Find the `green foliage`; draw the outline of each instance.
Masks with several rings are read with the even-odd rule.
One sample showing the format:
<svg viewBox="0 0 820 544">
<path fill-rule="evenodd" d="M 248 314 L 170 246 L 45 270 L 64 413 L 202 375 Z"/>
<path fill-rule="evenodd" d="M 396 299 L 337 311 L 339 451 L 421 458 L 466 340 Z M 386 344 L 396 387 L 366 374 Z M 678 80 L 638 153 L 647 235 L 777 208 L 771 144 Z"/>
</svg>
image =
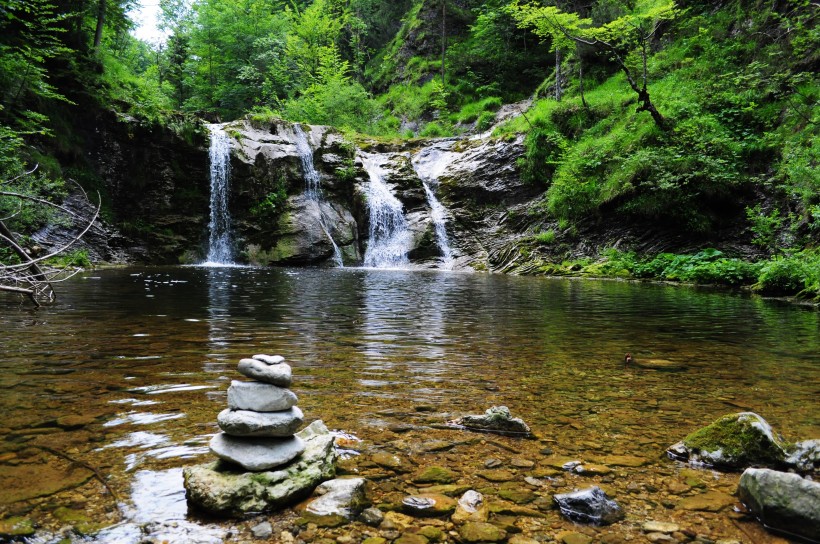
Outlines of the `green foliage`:
<svg viewBox="0 0 820 544">
<path fill-rule="evenodd" d="M 75 250 L 59 255 L 47 260 L 48 265 L 58 268 L 90 268 L 92 263 L 86 250 Z"/>
<path fill-rule="evenodd" d="M 805 250 L 788 255 L 772 257 L 769 261 L 762 263 L 757 283 L 754 285 L 754 289 L 765 294 L 780 295 L 798 295 L 805 298 L 820 299 L 820 250 Z"/>
<path fill-rule="evenodd" d="M 751 225 L 750 229 L 754 235 L 752 242 L 757 245 L 767 249 L 775 248 L 777 236 L 779 230 L 783 225 L 783 220 L 778 209 L 775 209 L 768 213 L 763 212 L 761 204 L 756 204 L 755 207 L 746 207 L 746 216 Z"/>
<path fill-rule="evenodd" d="M 284 211 L 287 198 L 287 185 L 284 176 L 279 176 L 274 185 L 264 198 L 252 207 L 250 211 L 253 217 L 264 222 L 273 223 L 277 220 L 280 214 Z"/>
<path fill-rule="evenodd" d="M 534 241 L 540 244 L 549 245 L 553 244 L 556 239 L 556 234 L 554 230 L 550 229 L 539 233 L 533 237 Z"/>
<path fill-rule="evenodd" d="M 556 169 L 560 165 L 564 154 L 568 147 L 568 143 L 562 135 L 555 131 L 536 123 L 528 133 L 525 142 L 525 153 L 518 163 L 521 170 L 521 176 L 524 181 L 531 183 L 549 184 Z"/>
</svg>

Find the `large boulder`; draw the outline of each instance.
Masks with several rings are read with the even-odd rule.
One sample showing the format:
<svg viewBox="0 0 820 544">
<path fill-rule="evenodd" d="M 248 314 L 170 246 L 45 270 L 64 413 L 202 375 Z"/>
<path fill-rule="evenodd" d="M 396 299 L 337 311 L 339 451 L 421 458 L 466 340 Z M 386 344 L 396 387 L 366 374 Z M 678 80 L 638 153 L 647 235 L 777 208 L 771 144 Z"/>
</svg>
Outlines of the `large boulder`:
<svg viewBox="0 0 820 544">
<path fill-rule="evenodd" d="M 820 440 L 815 439 L 795 443 L 791 449 L 789 455 L 786 459 L 786 464 L 800 472 L 806 473 L 817 472 L 820 470 Z"/>
<path fill-rule="evenodd" d="M 450 424 L 470 430 L 482 432 L 487 432 L 505 435 L 530 437 L 531 433 L 530 429 L 524 421 L 519 418 L 513 418 L 509 409 L 505 406 L 495 406 L 486 410 L 484 414 L 478 415 L 466 415 L 450 422 Z"/>
<path fill-rule="evenodd" d="M 759 469 L 749 468 L 742 474 L 738 488 L 738 497 L 760 520 L 766 527 L 783 533 L 789 536 L 798 536 L 816 542 L 820 541 L 820 483 L 803 478 L 797 474 L 780 472 L 768 469 Z"/>
<path fill-rule="evenodd" d="M 608 525 L 619 521 L 625 517 L 623 510 L 614 500 L 610 499 L 600 487 L 595 486 L 570 493 L 554 495 L 554 500 L 564 516 L 575 522 L 596 525 Z"/>
<path fill-rule="evenodd" d="M 336 455 L 333 445 L 333 437 L 321 421 L 315 421 L 296 435 L 305 445 L 305 451 L 289 464 L 276 470 L 261 472 L 244 472 L 237 467 L 219 461 L 187 468 L 183 471 L 185 487 L 189 504 L 200 510 L 223 516 L 240 516 L 252 512 L 261 512 L 283 507 L 309 495 L 318 484 L 334 476 Z"/>
<path fill-rule="evenodd" d="M 711 424 L 690 434 L 680 442 L 668 448 L 667 452 L 672 458 L 727 469 L 742 469 L 753 465 L 774 467 L 785 465 L 790 445 L 776 436 L 771 427 L 762 417 L 752 412 L 743 412 L 723 416 Z"/>
</svg>

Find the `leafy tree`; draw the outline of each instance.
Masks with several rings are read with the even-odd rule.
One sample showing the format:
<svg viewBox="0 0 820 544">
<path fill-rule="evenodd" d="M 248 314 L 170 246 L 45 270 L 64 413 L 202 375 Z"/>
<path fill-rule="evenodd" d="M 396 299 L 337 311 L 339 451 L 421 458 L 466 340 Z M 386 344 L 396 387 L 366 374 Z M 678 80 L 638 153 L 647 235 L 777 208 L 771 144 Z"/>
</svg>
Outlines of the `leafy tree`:
<svg viewBox="0 0 820 544">
<path fill-rule="evenodd" d="M 639 104 L 638 111 L 648 111 L 659 128 L 666 129 L 667 123 L 652 101 L 648 89 L 648 73 L 647 64 L 650 42 L 655 37 L 663 22 L 672 20 L 678 16 L 680 11 L 672 0 L 661 0 L 640 3 L 633 9 L 611 21 L 596 27 L 592 25 L 592 21 L 573 13 L 565 12 L 554 6 L 520 5 L 516 0 L 508 8 L 521 26 L 531 28 L 540 37 L 551 40 L 552 47 L 556 52 L 569 43 L 583 44 L 605 52 L 624 74 L 631 89 L 638 95 Z"/>
</svg>

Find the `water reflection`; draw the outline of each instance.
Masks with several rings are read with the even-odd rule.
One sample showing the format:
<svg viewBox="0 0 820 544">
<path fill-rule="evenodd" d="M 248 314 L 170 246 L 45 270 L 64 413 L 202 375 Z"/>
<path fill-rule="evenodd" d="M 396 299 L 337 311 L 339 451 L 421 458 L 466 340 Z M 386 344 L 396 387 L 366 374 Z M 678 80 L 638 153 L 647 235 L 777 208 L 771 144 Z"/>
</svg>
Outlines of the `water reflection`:
<svg viewBox="0 0 820 544">
<path fill-rule="evenodd" d="M 65 284 L 59 303 L 36 312 L 24 307 L 7 307 L 0 317 L 0 387 L 0 410 L 7 430 L 0 451 L 0 514 L 10 511 L 1 490 L 20 484 L 18 467 L 54 466 L 54 457 L 31 454 L 32 446 L 45 445 L 105 469 L 111 483 L 137 512 L 143 487 L 154 484 L 171 501 L 180 501 L 179 467 L 208 459 L 207 445 L 237 360 L 255 353 L 282 353 L 294 367 L 294 387 L 308 420 L 321 419 L 366 440 L 384 426 L 419 422 L 419 407 L 435 422 L 502 403 L 567 452 L 583 447 L 580 435 L 610 451 L 637 452 L 648 436 L 660 443 L 676 441 L 680 434 L 729 411 L 757 410 L 790 439 L 820 435 L 820 318 L 818 312 L 758 299 L 690 289 L 638 284 L 401 271 L 335 269 L 323 270 L 165 268 L 97 271 L 95 282 L 78 279 Z M 685 363 L 686 371 L 676 373 L 624 368 L 620 361 L 627 351 L 640 360 L 653 358 Z M 177 505 L 149 511 L 160 532 L 185 517 Z M 33 505 L 32 513 L 48 528 L 49 508 Z M 193 542 L 200 535 L 188 522 L 179 525 Z M 62 494 L 48 502 L 59 505 Z M 203 525 L 204 539 L 213 537 Z"/>
</svg>

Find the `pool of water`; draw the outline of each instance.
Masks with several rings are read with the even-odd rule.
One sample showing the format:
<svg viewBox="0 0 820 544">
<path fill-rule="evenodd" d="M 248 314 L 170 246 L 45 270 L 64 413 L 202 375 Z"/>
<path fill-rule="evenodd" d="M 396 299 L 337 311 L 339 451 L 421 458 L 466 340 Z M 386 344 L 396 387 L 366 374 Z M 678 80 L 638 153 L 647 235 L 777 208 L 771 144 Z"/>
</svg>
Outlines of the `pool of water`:
<svg viewBox="0 0 820 544">
<path fill-rule="evenodd" d="M 790 440 L 820 437 L 820 314 L 814 310 L 746 296 L 649 284 L 413 271 L 222 268 L 175 267 L 92 271 L 58 286 L 58 303 L 38 310 L 4 300 L 0 324 L 0 430 L 0 517 L 20 517 L 34 522 L 39 540 L 48 541 L 70 524 L 91 533 L 106 526 L 98 541 L 138 542 L 146 538 L 209 542 L 241 537 L 244 528 L 193 516 L 186 510 L 180 475 L 182 466 L 210 460 L 207 446 L 239 359 L 257 353 L 282 354 L 294 369 L 294 389 L 308 421 L 322 418 L 330 427 L 362 439 L 347 445 L 361 453 L 345 463 L 348 471 L 377 473 L 367 455 L 384 450 L 404 455 L 409 466 L 447 465 L 465 481 L 492 494 L 495 485 L 473 479 L 488 458 L 526 458 L 542 468 L 561 455 L 599 463 L 618 455 L 641 456 L 648 463 L 594 479 L 566 475 L 553 482 L 550 493 L 599 482 L 623 497 L 629 517 L 613 531 L 635 536 L 643 519 L 673 519 L 708 534 L 741 540 L 748 537 L 728 513 L 678 512 L 673 485 L 682 469 L 663 456 L 664 448 L 725 413 L 749 410 L 759 413 Z M 502 404 L 533 427 L 537 440 L 486 437 L 437 428 L 447 420 Z M 405 475 L 383 475 L 374 480 L 373 501 L 389 503 L 398 494 L 414 492 Z M 551 513 L 546 521 L 516 520 L 526 535 L 553 537 L 570 525 Z M 682 364 L 684 371 L 668 372 L 622 367 L 626 351 L 638 360 L 663 359 Z M 701 489 L 731 491 L 737 477 L 708 472 L 706 488 L 695 486 L 685 496 Z M 433 438 L 456 444 L 439 454 L 423 445 Z M 70 517 L 80 511 L 89 519 L 82 523 Z"/>
</svg>

